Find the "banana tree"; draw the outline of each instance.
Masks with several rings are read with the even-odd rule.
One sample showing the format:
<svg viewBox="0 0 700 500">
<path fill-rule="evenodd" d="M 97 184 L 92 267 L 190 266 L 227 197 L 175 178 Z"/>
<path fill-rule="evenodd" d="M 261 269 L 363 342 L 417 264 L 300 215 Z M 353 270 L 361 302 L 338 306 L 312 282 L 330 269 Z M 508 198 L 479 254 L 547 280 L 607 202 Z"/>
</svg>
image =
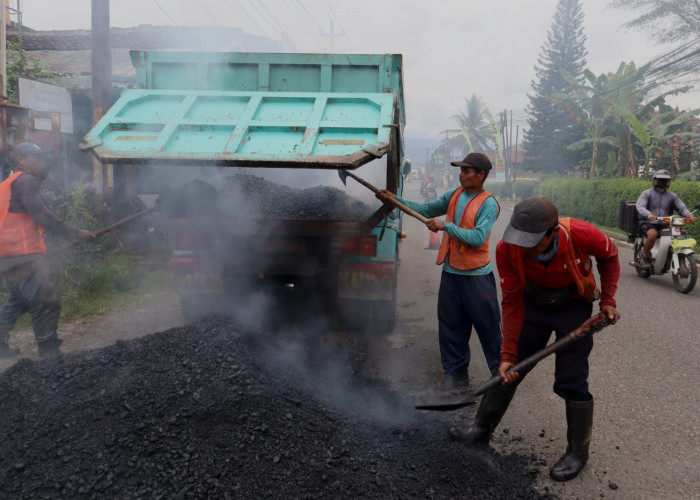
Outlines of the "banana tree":
<svg viewBox="0 0 700 500">
<path fill-rule="evenodd" d="M 685 123 L 693 116 L 699 113 L 700 109 L 690 110 L 677 115 L 675 111 L 664 105 L 659 105 L 659 110 L 665 110 L 644 121 L 640 120 L 628 109 L 617 103 L 613 103 L 616 112 L 625 120 L 632 134 L 636 139 L 644 154 L 644 165 L 643 174 L 645 178 L 649 179 L 650 162 L 653 154 L 662 149 L 662 144 L 667 140 L 679 137 L 696 138 L 699 134 L 688 131 L 676 130 L 669 134 L 669 130 Z"/>
</svg>

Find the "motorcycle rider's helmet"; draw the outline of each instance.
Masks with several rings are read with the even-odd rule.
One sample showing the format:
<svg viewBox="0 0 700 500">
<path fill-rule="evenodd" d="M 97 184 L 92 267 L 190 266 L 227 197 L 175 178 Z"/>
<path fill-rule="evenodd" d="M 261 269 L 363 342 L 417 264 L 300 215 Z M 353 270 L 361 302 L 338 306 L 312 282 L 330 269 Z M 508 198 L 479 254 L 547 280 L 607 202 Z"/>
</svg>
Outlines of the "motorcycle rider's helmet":
<svg viewBox="0 0 700 500">
<path fill-rule="evenodd" d="M 431 173 L 428 177 L 429 180 L 433 180 L 434 179 L 434 175 L 432 174 Z"/>
<path fill-rule="evenodd" d="M 668 170 L 659 170 L 654 173 L 652 180 L 654 187 L 658 188 L 662 188 L 664 189 L 669 187 L 671 180 L 671 176 Z"/>
</svg>

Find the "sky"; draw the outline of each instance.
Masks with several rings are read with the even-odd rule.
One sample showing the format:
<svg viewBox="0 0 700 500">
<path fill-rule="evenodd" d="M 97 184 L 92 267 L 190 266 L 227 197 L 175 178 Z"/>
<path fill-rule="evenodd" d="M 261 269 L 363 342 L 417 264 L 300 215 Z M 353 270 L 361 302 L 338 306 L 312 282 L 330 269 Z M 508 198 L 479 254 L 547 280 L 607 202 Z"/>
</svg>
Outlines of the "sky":
<svg viewBox="0 0 700 500">
<path fill-rule="evenodd" d="M 115 27 L 128 27 L 143 24 L 180 26 L 203 25 L 242 27 L 248 33 L 280 39 L 282 31 L 293 41 L 299 52 L 370 53 L 399 53 L 403 55 L 407 125 L 405 137 L 438 142 L 446 129 L 454 129 L 457 123 L 453 116 L 466 109 L 465 99 L 474 94 L 482 98 L 494 115 L 504 110 L 513 116 L 514 127 L 521 132 L 526 127 L 528 98 L 535 73 L 534 68 L 554 16 L 558 0 L 189 0 L 110 0 L 110 24 Z M 584 28 L 587 39 L 587 67 L 596 74 L 614 72 L 622 61 L 641 64 L 672 49 L 668 46 L 659 46 L 643 33 L 626 30 L 622 25 L 631 18 L 632 12 L 608 8 L 609 0 L 583 0 Z M 23 24 L 35 30 L 90 29 L 90 0 L 22 0 Z M 668 100 L 684 109 L 697 106 L 698 91 Z"/>
</svg>

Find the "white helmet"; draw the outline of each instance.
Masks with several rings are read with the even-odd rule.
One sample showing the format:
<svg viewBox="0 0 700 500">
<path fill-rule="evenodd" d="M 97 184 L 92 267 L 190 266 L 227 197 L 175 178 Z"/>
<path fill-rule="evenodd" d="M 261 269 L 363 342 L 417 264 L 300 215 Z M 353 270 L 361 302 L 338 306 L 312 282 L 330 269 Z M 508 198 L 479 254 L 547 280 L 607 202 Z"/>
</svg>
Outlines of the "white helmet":
<svg viewBox="0 0 700 500">
<path fill-rule="evenodd" d="M 671 176 L 668 170 L 657 170 L 653 175 L 652 180 L 657 179 L 665 179 L 670 180 Z"/>
</svg>

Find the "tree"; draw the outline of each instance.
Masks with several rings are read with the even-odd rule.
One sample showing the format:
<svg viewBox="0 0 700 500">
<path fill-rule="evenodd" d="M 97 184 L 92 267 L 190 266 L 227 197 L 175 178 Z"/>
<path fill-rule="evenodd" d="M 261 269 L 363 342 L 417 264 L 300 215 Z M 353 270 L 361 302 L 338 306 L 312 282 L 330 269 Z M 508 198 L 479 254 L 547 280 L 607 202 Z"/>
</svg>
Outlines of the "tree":
<svg viewBox="0 0 700 500">
<path fill-rule="evenodd" d="M 586 65 L 585 36 L 583 32 L 583 15 L 579 0 L 559 0 L 548 34 L 535 67 L 536 79 L 531 84 L 534 94 L 528 94 L 529 102 L 527 109 L 529 127 L 525 134 L 523 147 L 526 153 L 524 168 L 552 173 L 564 173 L 573 169 L 581 160 L 580 152 L 567 149 L 568 146 L 584 136 L 585 128 L 580 117 L 566 111 L 554 96 L 569 90 L 570 86 L 561 74 L 563 69 L 577 81 L 583 82 L 583 71 Z"/>
<path fill-rule="evenodd" d="M 39 59 L 29 56 L 19 43 L 13 43 L 11 42 L 7 44 L 7 67 L 6 94 L 9 101 L 16 104 L 18 103 L 18 78 L 23 78 L 40 81 L 44 79 L 55 77 L 56 73 L 45 70 L 41 68 Z"/>
<path fill-rule="evenodd" d="M 479 97 L 474 94 L 469 98 L 465 98 L 466 111 L 460 111 L 451 117 L 457 122 L 459 128 L 444 130 L 445 137 L 437 149 L 448 159 L 456 153 L 462 157 L 473 151 L 484 151 L 492 148 L 492 140 L 491 129 L 486 117 L 486 105 Z"/>
<path fill-rule="evenodd" d="M 626 9 L 631 11 L 637 16 L 623 25 L 628 28 L 645 31 L 659 43 L 691 41 L 700 37 L 700 1 L 696 0 L 612 0 L 609 5 L 615 8 Z"/>
</svg>

